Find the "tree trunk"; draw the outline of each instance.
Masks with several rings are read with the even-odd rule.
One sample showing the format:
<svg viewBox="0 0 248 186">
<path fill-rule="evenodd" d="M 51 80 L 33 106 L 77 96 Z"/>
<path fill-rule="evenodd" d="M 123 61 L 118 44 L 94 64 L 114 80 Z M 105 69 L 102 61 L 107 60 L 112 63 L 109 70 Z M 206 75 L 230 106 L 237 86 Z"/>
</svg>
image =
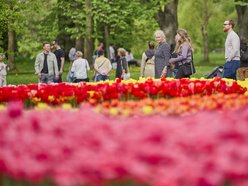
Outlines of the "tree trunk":
<svg viewBox="0 0 248 186">
<path fill-rule="evenodd" d="M 203 12 L 202 21 L 202 25 L 201 29 L 203 38 L 203 42 L 204 60 L 203 58 L 204 63 L 209 63 L 209 54 L 208 37 L 208 27 L 209 17 L 209 13 L 208 9 L 209 9 L 208 5 L 208 1 L 207 0 L 203 0 Z"/>
<path fill-rule="evenodd" d="M 104 28 L 105 41 L 105 45 L 107 57 L 109 60 L 110 58 L 109 43 L 109 34 L 108 25 L 105 25 Z"/>
<path fill-rule="evenodd" d="M 8 33 L 8 62 L 10 66 L 11 71 L 12 70 L 16 70 L 15 59 L 14 55 L 15 51 L 15 32 L 13 30 L 9 30 Z"/>
<path fill-rule="evenodd" d="M 84 49 L 84 41 L 82 37 L 76 39 L 76 44 L 75 44 L 77 52 L 78 51 L 83 51 Z"/>
<path fill-rule="evenodd" d="M 178 21 L 177 14 L 178 0 L 170 0 L 170 2 L 163 5 L 163 9 L 162 7 L 159 2 L 159 6 L 161 7 L 158 11 L 157 16 L 157 21 L 160 27 L 160 29 L 164 31 L 166 36 L 166 41 L 171 44 L 176 42 L 174 40 L 176 32 L 178 28 Z"/>
<path fill-rule="evenodd" d="M 86 25 L 85 30 L 86 34 L 85 36 L 84 51 L 85 57 L 89 62 L 91 65 L 92 67 L 93 63 L 93 58 L 92 60 L 93 52 L 93 34 L 93 22 L 92 11 L 92 7 L 91 0 L 85 0 L 85 4 L 86 20 Z"/>
<path fill-rule="evenodd" d="M 15 32 L 13 28 L 14 22 L 13 18 L 10 16 L 8 19 L 8 53 L 7 51 L 8 57 L 8 62 L 11 70 L 16 70 L 15 60 L 14 56 L 15 48 Z M 13 5 L 11 4 L 9 4 L 9 8 L 12 12 L 13 10 Z"/>
<path fill-rule="evenodd" d="M 248 18 L 247 20 L 248 14 L 248 7 L 247 5 L 243 6 L 237 4 L 235 5 L 238 17 L 238 32 L 240 37 L 243 37 L 248 38 Z M 246 0 L 242 2 L 247 2 L 247 0 Z M 237 2 L 237 0 L 234 1 Z"/>
</svg>

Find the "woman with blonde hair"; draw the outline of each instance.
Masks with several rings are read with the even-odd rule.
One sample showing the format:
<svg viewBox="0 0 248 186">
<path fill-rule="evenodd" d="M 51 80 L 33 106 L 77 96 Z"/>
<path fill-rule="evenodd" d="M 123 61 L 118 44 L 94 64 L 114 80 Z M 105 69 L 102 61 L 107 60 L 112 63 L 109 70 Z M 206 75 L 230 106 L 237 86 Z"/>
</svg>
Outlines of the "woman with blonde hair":
<svg viewBox="0 0 248 186">
<path fill-rule="evenodd" d="M 126 50 L 124 48 L 120 48 L 116 51 L 118 51 L 118 56 L 120 57 L 117 62 L 116 74 L 116 78 L 120 78 L 124 79 L 123 78 L 126 72 L 127 74 L 128 72 L 128 68 L 127 64 L 128 65 L 125 57 L 126 55 Z"/>
<path fill-rule="evenodd" d="M 184 29 L 179 29 L 175 37 L 176 45 L 175 49 L 175 53 L 177 53 L 177 57 L 175 58 L 171 58 L 169 61 L 169 63 L 173 65 L 177 64 L 178 66 L 178 70 L 175 77 L 176 79 L 183 78 L 189 78 L 191 74 L 193 74 L 195 70 L 194 71 L 193 60 L 193 48 L 191 40 L 187 33 L 188 32 Z"/>
<path fill-rule="evenodd" d="M 71 70 L 72 76 L 74 78 L 73 82 L 75 83 L 82 82 L 80 81 L 88 82 L 89 80 L 87 73 L 90 69 L 89 64 L 87 60 L 83 58 L 83 53 L 81 51 L 77 51 L 76 53 L 76 57 L 77 59 L 73 62 Z"/>
<path fill-rule="evenodd" d="M 158 46 L 155 52 L 155 78 L 167 77 L 171 77 L 172 75 L 172 69 L 170 69 L 170 67 L 169 60 L 171 55 L 170 52 L 170 46 L 166 41 L 164 32 L 161 30 L 156 30 L 154 34 L 156 42 L 158 43 Z"/>
</svg>

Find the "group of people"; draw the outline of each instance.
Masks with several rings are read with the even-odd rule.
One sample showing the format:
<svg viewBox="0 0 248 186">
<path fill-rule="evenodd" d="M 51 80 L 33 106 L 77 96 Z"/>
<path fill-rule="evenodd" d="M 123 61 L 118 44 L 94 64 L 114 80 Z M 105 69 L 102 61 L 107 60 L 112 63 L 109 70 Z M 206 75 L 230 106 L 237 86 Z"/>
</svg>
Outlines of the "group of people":
<svg viewBox="0 0 248 186">
<path fill-rule="evenodd" d="M 37 75 L 39 83 L 47 83 L 45 84 L 54 83 L 58 83 L 62 82 L 62 76 L 64 67 L 65 57 L 64 51 L 61 49 L 59 41 L 53 41 L 51 45 L 48 41 L 43 43 L 43 51 L 36 56 L 35 65 L 35 72 Z M 81 82 L 88 82 L 89 80 L 88 72 L 90 69 L 89 63 L 88 63 L 87 59 L 83 58 L 83 52 L 77 51 L 75 47 L 72 47 L 68 55 L 71 62 L 69 72 L 67 76 L 67 81 L 76 83 Z M 95 53 L 96 56 L 94 62 L 93 66 L 95 71 L 93 80 L 97 82 L 107 80 L 109 79 L 109 75 L 112 69 L 112 62 L 108 58 L 104 56 L 104 50 L 101 44 L 97 49 Z M 125 56 L 127 52 L 124 48 L 118 48 L 118 58 L 116 72 L 116 78 L 124 78 L 128 72 L 128 64 L 126 60 Z"/>
<path fill-rule="evenodd" d="M 117 51 L 117 57 L 115 54 L 114 48 L 111 49 L 112 46 L 110 46 L 110 60 L 104 56 L 104 49 L 98 47 L 96 51 L 96 58 L 94 62 L 94 69 L 95 71 L 94 78 L 95 76 L 94 81 L 98 82 L 99 81 L 109 80 L 109 75 L 111 71 L 112 69 L 113 71 L 113 64 L 116 63 L 115 71 L 116 69 L 115 77 L 118 78 L 126 79 L 127 75 L 129 72 L 128 63 L 126 57 L 127 51 L 123 48 L 119 48 Z"/>
<path fill-rule="evenodd" d="M 186 29 L 181 29 L 177 31 L 175 38 L 176 45 L 174 50 L 171 50 L 172 46 L 167 43 L 164 32 L 160 30 L 155 31 L 154 36 L 156 41 L 158 45 L 157 49 L 155 49 L 155 43 L 152 41 L 148 43 L 149 49 L 143 53 L 142 57 L 141 66 L 140 77 L 152 77 L 157 78 L 168 77 L 183 78 L 190 77 L 190 75 L 194 73 L 193 60 L 193 48 L 190 37 L 188 35 Z"/>
<path fill-rule="evenodd" d="M 64 66 L 65 58 L 64 51 L 62 50 L 58 41 L 54 41 L 53 40 L 52 45 L 48 42 L 44 42 L 43 45 L 43 51 L 36 56 L 35 65 L 35 72 L 38 78 L 38 82 L 41 83 L 51 83 L 53 82 L 58 83 L 62 82 L 62 75 Z M 52 49 L 55 51 L 51 52 L 51 50 Z"/>
<path fill-rule="evenodd" d="M 153 77 L 157 78 L 166 77 L 184 78 L 189 78 L 195 71 L 193 60 L 193 47 L 192 42 L 185 29 L 181 29 L 176 32 L 175 41 L 176 45 L 173 51 L 171 47 L 166 41 L 164 32 L 160 30 L 156 31 L 154 35 L 158 45 L 157 49 L 155 49 L 155 44 L 151 41 L 148 45 L 149 49 L 143 53 L 142 57 L 141 66 L 140 77 Z M 233 20 L 226 20 L 223 25 L 223 31 L 227 33 L 227 37 L 225 43 L 225 59 L 224 68 L 222 76 L 224 78 L 243 80 L 248 77 L 248 51 L 247 40 L 243 37 L 240 42 L 239 36 L 235 33 L 233 29 L 235 24 Z"/>
<path fill-rule="evenodd" d="M 179 29 L 175 38 L 176 42 L 175 50 L 171 53 L 171 47 L 166 41 L 164 32 L 161 30 L 159 30 L 154 33 L 155 39 L 159 46 L 155 50 L 155 44 L 152 40 L 148 45 L 149 49 L 143 53 L 142 57 L 141 68 L 141 77 L 154 77 L 152 78 L 170 77 L 175 76 L 173 77 L 178 78 L 189 77 L 190 74 L 186 74 L 185 69 L 189 67 L 192 62 L 193 50 L 191 40 L 188 36 L 187 31 L 183 29 L 180 30 Z M 94 53 L 94 63 L 93 67 L 95 72 L 92 80 L 96 82 L 101 81 L 108 80 L 111 70 L 113 70 L 113 64 L 116 63 L 115 72 L 115 77 L 118 78 L 126 79 L 130 78 L 129 64 L 130 58 L 129 60 L 130 51 L 128 51 L 123 48 L 119 48 L 117 51 L 117 55 L 115 55 L 115 50 L 111 44 L 109 49 L 110 53 L 110 59 L 104 56 L 104 46 L 101 42 Z M 87 59 L 82 58 L 82 52 L 76 51 L 73 47 L 73 51 L 76 52 L 76 58 L 74 59 L 71 49 L 69 53 L 70 61 L 73 61 L 69 74 L 76 78 L 72 82 L 89 81 L 87 73 L 90 69 Z M 175 54 L 173 58 L 171 57 L 173 52 Z M 175 66 L 177 67 L 175 70 Z"/>
<path fill-rule="evenodd" d="M 160 30 L 155 31 L 154 36 L 157 43 L 157 47 L 155 47 L 155 42 L 151 41 L 148 44 L 148 49 L 143 53 L 141 62 L 140 75 L 142 77 L 151 77 L 156 78 L 169 77 L 173 77 L 177 79 L 182 78 L 189 78 L 195 71 L 193 60 L 193 47 L 192 42 L 186 30 L 184 29 L 179 29 L 176 34 L 175 39 L 175 47 L 172 46 L 167 43 L 164 32 Z M 37 55 L 35 63 L 35 69 L 40 83 L 61 82 L 64 65 L 64 51 L 61 49 L 58 41 L 54 41 L 51 48 L 47 41 L 43 45 L 43 52 Z M 111 70 L 113 70 L 113 65 L 116 61 L 116 72 L 115 77 L 118 78 L 126 79 L 129 72 L 127 55 L 130 53 L 123 48 L 119 48 L 116 55 L 113 47 L 111 44 L 109 49 L 110 53 L 110 59 L 104 56 L 104 46 L 101 42 L 94 53 L 94 82 L 108 80 Z M 223 25 L 224 27 L 223 31 L 228 33 L 225 44 L 225 58 L 224 71 L 222 77 L 234 79 L 238 76 L 238 79 L 242 79 L 247 78 L 248 72 L 248 62 L 240 60 L 240 40 L 238 35 L 233 31 L 234 25 L 233 20 L 226 20 Z M 72 48 L 69 53 L 69 58 L 72 63 L 68 76 L 73 82 L 89 81 L 88 72 L 90 68 L 88 61 L 84 58 L 82 52 Z M 247 49 L 247 43 L 241 45 L 241 53 Z M 54 48 L 54 53 L 49 51 Z"/>
<path fill-rule="evenodd" d="M 140 77 L 151 77 L 156 78 L 169 77 L 173 77 L 177 79 L 182 78 L 189 78 L 195 71 L 193 63 L 193 47 L 192 42 L 186 30 L 184 29 L 179 29 L 176 34 L 175 39 L 175 47 L 172 46 L 167 43 L 164 32 L 160 30 L 155 31 L 154 36 L 157 43 L 157 47 L 155 47 L 155 43 L 151 40 L 148 44 L 148 50 L 143 53 L 142 58 L 140 72 Z M 242 80 L 248 76 L 248 62 L 243 60 L 241 55 L 247 50 L 247 43 L 243 42 L 240 48 L 240 40 L 238 35 L 233 31 L 234 25 L 233 20 L 225 20 L 223 27 L 223 31 L 228 33 L 225 44 L 225 60 L 224 69 L 222 77 L 225 78 L 237 79 L 237 77 Z M 54 54 L 50 52 L 50 43 L 43 43 L 43 52 L 37 55 L 35 66 L 36 73 L 41 83 L 58 82 L 62 81 L 61 76 L 63 72 L 64 62 L 64 53 L 57 41 L 53 41 L 52 45 L 55 49 Z M 130 54 L 123 48 L 119 48 L 116 55 L 113 47 L 111 44 L 109 49 L 110 53 L 110 60 L 104 56 L 104 46 L 101 42 L 94 54 L 94 81 L 108 80 L 110 72 L 113 68 L 113 63 L 116 62 L 116 72 L 115 77 L 125 79 L 130 72 L 129 71 L 127 57 Z M 73 82 L 90 81 L 87 73 L 90 69 L 88 61 L 83 58 L 83 53 L 73 48 L 73 51 L 69 51 L 69 57 L 72 62 L 71 68 L 69 74 L 74 77 Z M 71 54 L 74 52 L 75 56 Z"/>
</svg>

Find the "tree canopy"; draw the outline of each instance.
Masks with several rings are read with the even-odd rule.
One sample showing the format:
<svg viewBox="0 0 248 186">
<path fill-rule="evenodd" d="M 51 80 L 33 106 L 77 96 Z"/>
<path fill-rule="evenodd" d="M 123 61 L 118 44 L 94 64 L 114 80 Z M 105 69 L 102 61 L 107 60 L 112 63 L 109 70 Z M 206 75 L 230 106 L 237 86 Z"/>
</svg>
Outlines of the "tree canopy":
<svg viewBox="0 0 248 186">
<path fill-rule="evenodd" d="M 76 0 L 72 2 L 65 0 L 0 0 L 0 51 L 8 51 L 8 46 L 7 33 L 12 30 L 15 35 L 15 54 L 25 56 L 34 57 L 41 48 L 42 41 L 50 41 L 57 39 L 62 40 L 62 46 L 67 50 L 78 42 L 79 49 L 84 50 L 90 48 L 91 52 L 86 55 L 90 56 L 94 47 L 100 42 L 104 42 L 107 46 L 111 43 L 116 46 L 132 50 L 136 57 L 140 57 L 142 53 L 147 47 L 148 41 L 154 40 L 153 34 L 156 29 L 163 29 L 166 31 L 171 25 L 161 28 L 161 20 L 175 22 L 176 28 L 185 28 L 193 40 L 194 46 L 196 52 L 203 52 L 205 47 L 212 51 L 223 47 L 225 38 L 222 25 L 224 20 L 231 18 L 235 20 L 238 24 L 239 29 L 235 28 L 236 31 L 244 36 L 248 37 L 246 29 L 242 29 L 247 10 L 247 0 L 208 0 L 204 1 L 196 0 L 181 1 L 177 0 L 129 0 L 125 1 L 119 0 Z M 169 41 L 174 40 L 174 29 L 167 32 Z M 160 16 L 169 16 L 163 20 Z M 173 17 L 169 14 L 175 14 Z M 92 43 L 91 48 L 89 43 Z"/>
</svg>

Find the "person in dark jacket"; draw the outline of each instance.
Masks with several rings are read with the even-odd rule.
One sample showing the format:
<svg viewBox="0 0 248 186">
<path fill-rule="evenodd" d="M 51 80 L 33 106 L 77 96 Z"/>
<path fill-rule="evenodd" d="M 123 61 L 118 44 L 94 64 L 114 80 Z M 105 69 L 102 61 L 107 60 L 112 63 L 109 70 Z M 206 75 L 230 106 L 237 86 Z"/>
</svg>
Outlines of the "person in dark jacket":
<svg viewBox="0 0 248 186">
<path fill-rule="evenodd" d="M 172 77 L 172 70 L 170 67 L 169 60 L 171 55 L 170 54 L 170 46 L 166 41 L 164 32 L 161 30 L 156 30 L 154 34 L 156 42 L 158 43 L 158 47 L 155 52 L 155 78 L 168 77 Z M 166 68 L 166 72 L 165 70 Z"/>
<path fill-rule="evenodd" d="M 119 58 L 117 62 L 116 74 L 116 78 L 121 78 L 123 79 L 124 74 L 128 72 L 127 67 L 127 62 L 125 57 L 126 53 L 126 50 L 123 48 L 119 48 L 118 50 L 118 54 Z"/>
</svg>

